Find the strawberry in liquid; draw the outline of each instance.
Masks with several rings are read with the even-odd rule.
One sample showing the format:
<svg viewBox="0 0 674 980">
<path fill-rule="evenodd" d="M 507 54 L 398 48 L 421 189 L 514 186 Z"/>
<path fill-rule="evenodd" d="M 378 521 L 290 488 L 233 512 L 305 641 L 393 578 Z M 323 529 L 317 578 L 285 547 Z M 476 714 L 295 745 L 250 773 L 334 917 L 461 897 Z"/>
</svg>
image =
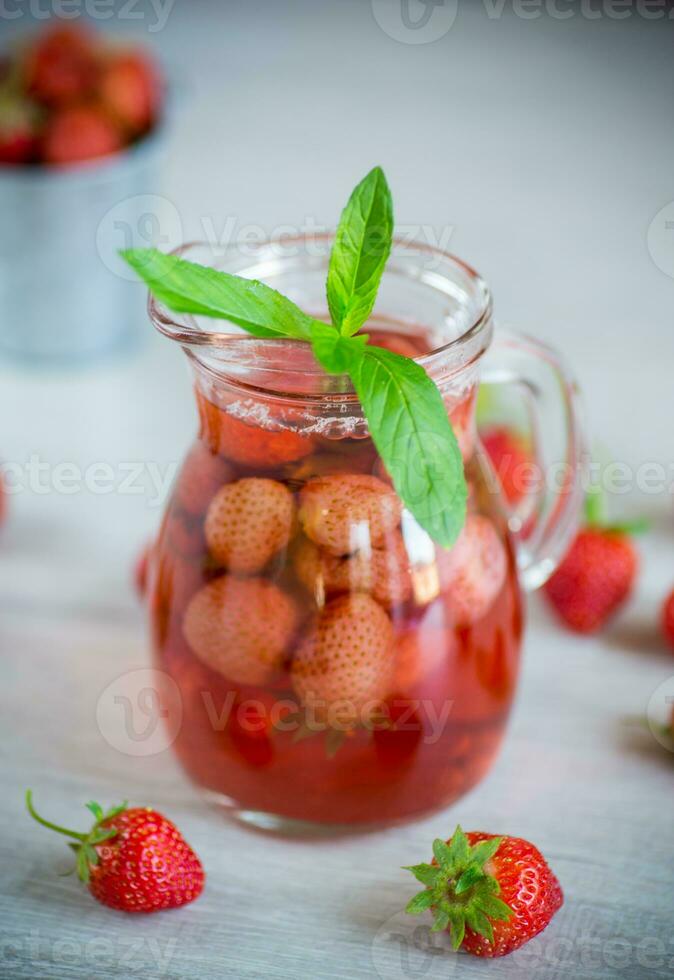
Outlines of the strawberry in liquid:
<svg viewBox="0 0 674 980">
<path fill-rule="evenodd" d="M 157 544 L 151 599 L 152 635 L 157 665 L 171 674 L 182 693 L 183 719 L 174 747 L 186 772 L 199 786 L 227 798 L 239 809 L 328 824 L 359 825 L 392 823 L 442 808 L 468 791 L 488 771 L 503 734 L 517 680 L 523 612 L 512 550 L 493 499 L 485 492 L 479 466 L 470 454 L 473 390 L 450 410 L 465 457 L 472 512 L 458 564 L 443 580 L 446 557 L 413 568 L 409 588 L 378 589 L 386 617 L 386 678 L 377 688 L 382 708 L 336 731 L 319 719 L 311 733 L 300 730 L 307 719 L 293 662 L 327 602 L 332 609 L 350 594 L 369 594 L 353 607 L 372 612 L 374 586 L 366 559 L 352 565 L 352 555 L 332 555 L 324 549 L 325 540 L 302 514 L 302 490 L 309 481 L 324 478 L 339 490 L 341 477 L 361 474 L 384 485 L 385 471 L 370 439 L 331 439 L 294 430 L 261 428 L 228 414 L 197 391 L 202 435 L 182 468 Z M 265 635 L 265 680 L 249 684 L 241 671 L 236 630 L 265 615 L 257 605 L 237 624 L 208 635 L 208 647 L 195 652 L 185 634 L 185 614 L 197 593 L 230 572 L 213 560 L 204 531 L 207 508 L 222 485 L 250 479 L 278 483 L 289 489 L 300 508 L 289 542 L 253 575 L 266 599 L 271 625 Z M 325 642 L 339 688 L 351 637 L 361 643 L 358 620 L 341 632 L 339 624 Z M 371 341 L 406 354 L 423 352 L 412 338 L 371 331 Z M 274 635 L 276 588 L 295 607 L 295 620 L 283 619 L 283 637 Z M 390 583 L 400 573 L 389 559 L 395 531 L 388 531 L 378 555 Z M 318 559 L 315 587 L 296 556 L 301 548 Z M 368 671 L 372 640 L 357 652 L 354 671 Z M 486 603 L 478 595 L 486 581 L 492 590 Z M 264 504 L 266 483 L 254 483 Z"/>
</svg>

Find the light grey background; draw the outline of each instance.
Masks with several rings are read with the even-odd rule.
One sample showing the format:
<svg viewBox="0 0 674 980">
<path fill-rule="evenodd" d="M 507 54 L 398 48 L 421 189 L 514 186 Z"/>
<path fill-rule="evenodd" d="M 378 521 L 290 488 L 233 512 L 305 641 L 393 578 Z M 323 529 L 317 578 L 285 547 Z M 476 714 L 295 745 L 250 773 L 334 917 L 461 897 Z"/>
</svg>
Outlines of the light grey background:
<svg viewBox="0 0 674 980">
<path fill-rule="evenodd" d="M 611 501 L 617 513 L 649 515 L 653 528 L 640 544 L 644 568 L 634 600 L 600 639 L 580 640 L 556 628 L 538 600 L 532 600 L 521 690 L 505 748 L 488 780 L 448 813 L 384 834 L 323 844 L 273 841 L 226 824 L 200 802 L 168 754 L 128 759 L 102 737 L 95 716 L 100 694 L 122 672 L 146 664 L 143 622 L 129 583 L 131 560 L 160 517 L 147 464 L 140 493 L 56 492 L 54 471 L 10 499 L 12 515 L 0 538 L 0 606 L 3 787 L 0 820 L 0 975 L 16 977 L 382 977 L 659 977 L 672 973 L 672 756 L 621 724 L 623 716 L 644 714 L 651 694 L 674 668 L 657 635 L 655 619 L 661 597 L 674 583 L 674 537 L 671 493 L 636 487 Z M 379 27 L 369 2 L 200 3 L 177 0 L 162 31 L 148 6 L 145 21 L 116 18 L 106 26 L 155 45 L 178 81 L 175 127 L 163 191 L 186 239 L 233 221 L 274 231 L 281 223 L 333 224 L 351 186 L 375 162 L 387 168 L 399 222 L 451 230 L 449 247 L 480 269 L 493 287 L 498 317 L 561 348 L 582 382 L 589 421 L 606 457 L 626 463 L 643 478 L 645 463 L 673 466 L 674 248 L 672 166 L 672 23 L 636 14 L 619 21 L 610 2 L 559 6 L 572 17 L 493 15 L 493 4 L 459 2 L 451 29 L 431 44 L 405 44 Z M 7 461 L 112 465 L 118 482 L 132 461 L 150 461 L 166 477 L 196 428 L 190 384 L 181 353 L 146 329 L 136 353 L 59 376 L 0 366 L 0 455 Z M 395 918 L 414 886 L 399 866 L 424 858 L 434 835 L 447 835 L 459 819 L 464 826 L 529 836 L 547 855 L 565 887 L 567 903 L 545 936 L 511 958 L 495 964 L 405 950 L 416 923 Z M 203 857 L 209 877 L 204 898 L 183 912 L 129 920 L 101 909 L 69 878 L 58 878 L 61 844 L 22 816 L 21 791 L 30 783 L 43 810 L 76 822 L 88 798 L 152 803 L 173 817 Z M 28 22 L 0 20 L 3 39 Z M 400 6 L 392 0 L 386 11 L 398 33 Z"/>
</svg>

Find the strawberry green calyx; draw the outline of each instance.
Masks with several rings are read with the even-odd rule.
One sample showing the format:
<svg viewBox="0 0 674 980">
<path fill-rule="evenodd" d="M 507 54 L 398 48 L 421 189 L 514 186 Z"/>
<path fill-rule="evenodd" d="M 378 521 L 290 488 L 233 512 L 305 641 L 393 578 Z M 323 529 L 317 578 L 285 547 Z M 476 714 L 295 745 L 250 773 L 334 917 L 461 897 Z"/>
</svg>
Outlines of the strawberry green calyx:
<svg viewBox="0 0 674 980">
<path fill-rule="evenodd" d="M 586 526 L 593 529 L 605 531 L 606 533 L 613 534 L 637 535 L 649 531 L 649 523 L 644 519 L 636 519 L 632 521 L 615 522 L 607 520 L 604 495 L 601 489 L 596 485 L 589 489 L 585 499 L 584 513 Z"/>
<path fill-rule="evenodd" d="M 32 800 L 32 790 L 28 789 L 25 796 L 26 807 L 32 818 L 45 827 L 73 839 L 68 843 L 76 856 L 76 867 L 79 878 L 85 883 L 89 881 L 91 867 L 97 865 L 100 859 L 95 847 L 116 836 L 118 832 L 116 828 L 102 826 L 105 822 L 110 820 L 125 810 L 127 806 L 127 801 L 104 812 L 100 805 L 93 801 L 86 804 L 87 808 L 94 816 L 95 822 L 88 833 L 80 833 L 57 825 L 46 820 L 39 815 L 34 808 Z"/>
<path fill-rule="evenodd" d="M 449 929 L 453 949 L 458 949 L 464 939 L 466 927 L 483 936 L 490 942 L 494 941 L 492 920 L 506 920 L 514 914 L 512 909 L 498 897 L 500 885 L 485 867 L 501 845 L 503 838 L 495 837 L 472 846 L 458 825 L 449 843 L 436 839 L 433 844 L 434 863 L 406 867 L 425 888 L 411 899 L 404 911 L 415 916 L 430 909 L 434 917 L 432 933 Z"/>
</svg>

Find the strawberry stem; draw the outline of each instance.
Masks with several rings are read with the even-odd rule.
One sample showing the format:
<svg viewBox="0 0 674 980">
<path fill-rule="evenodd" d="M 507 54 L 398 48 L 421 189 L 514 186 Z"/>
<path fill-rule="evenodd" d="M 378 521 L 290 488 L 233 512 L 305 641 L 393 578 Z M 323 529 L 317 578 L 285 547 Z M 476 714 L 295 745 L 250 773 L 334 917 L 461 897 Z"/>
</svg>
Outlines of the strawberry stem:
<svg viewBox="0 0 674 980">
<path fill-rule="evenodd" d="M 593 485 L 586 494 L 584 508 L 586 525 L 591 528 L 616 534 L 635 535 L 642 534 L 649 530 L 649 522 L 638 518 L 630 521 L 614 522 L 607 520 L 606 513 L 605 499 L 602 489 L 597 485 Z"/>
<path fill-rule="evenodd" d="M 34 820 L 46 828 L 74 839 L 69 842 L 69 847 L 74 851 L 76 858 L 76 868 L 81 881 L 89 882 L 91 868 L 97 864 L 99 859 L 96 846 L 117 836 L 119 830 L 114 826 L 103 826 L 105 822 L 110 821 L 127 808 L 127 801 L 104 812 L 98 803 L 92 801 L 88 803 L 87 807 L 95 818 L 95 822 L 87 834 L 81 833 L 62 827 L 44 819 L 35 810 L 32 800 L 32 791 L 28 789 L 25 796 L 26 807 L 29 813 Z"/>
<path fill-rule="evenodd" d="M 613 522 L 605 528 L 610 532 L 618 534 L 635 535 L 646 533 L 650 528 L 650 523 L 645 519 L 638 518 L 631 521 L 617 522 Z"/>
<path fill-rule="evenodd" d="M 35 811 L 32 801 L 32 790 L 28 789 L 25 795 L 25 799 L 26 807 L 29 813 L 34 820 L 43 826 L 56 832 L 83 842 L 87 840 L 87 835 L 62 827 L 44 819 Z"/>
<path fill-rule="evenodd" d="M 587 524 L 591 527 L 602 527 L 605 523 L 605 505 L 603 493 L 600 487 L 595 485 L 588 490 L 585 499 L 585 519 Z"/>
</svg>

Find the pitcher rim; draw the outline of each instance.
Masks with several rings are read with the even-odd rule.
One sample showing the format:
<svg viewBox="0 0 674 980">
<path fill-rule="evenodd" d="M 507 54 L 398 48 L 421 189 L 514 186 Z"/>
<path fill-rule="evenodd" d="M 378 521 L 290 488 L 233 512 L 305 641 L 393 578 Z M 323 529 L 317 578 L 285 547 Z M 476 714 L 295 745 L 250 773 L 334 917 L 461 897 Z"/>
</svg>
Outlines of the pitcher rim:
<svg viewBox="0 0 674 980">
<path fill-rule="evenodd" d="M 481 334 L 491 321 L 493 306 L 491 290 L 481 275 L 469 264 L 454 254 L 421 241 L 394 236 L 391 248 L 413 248 L 457 267 L 466 275 L 477 293 L 482 296 L 477 314 L 459 335 L 413 359 L 424 366 L 439 355 L 460 349 Z M 148 312 L 151 322 L 159 332 L 184 346 L 225 348 L 233 343 L 252 342 L 260 343 L 260 338 L 246 334 L 238 334 L 220 331 L 205 331 L 198 327 L 178 322 L 174 315 L 150 294 L 148 301 Z M 271 237 L 255 245 L 260 252 L 275 245 L 287 247 L 308 242 L 329 242 L 333 240 L 336 232 L 332 230 L 311 235 L 302 235 Z M 195 240 L 182 243 L 168 253 L 182 258 L 190 250 L 200 247 L 213 248 L 209 242 Z M 301 344 L 305 342 L 282 337 L 265 339 L 265 344 Z M 226 246 L 223 252 L 234 251 L 242 244 L 237 241 Z M 319 373 L 323 370 L 317 366 L 315 371 L 308 370 L 302 373 Z"/>
</svg>

